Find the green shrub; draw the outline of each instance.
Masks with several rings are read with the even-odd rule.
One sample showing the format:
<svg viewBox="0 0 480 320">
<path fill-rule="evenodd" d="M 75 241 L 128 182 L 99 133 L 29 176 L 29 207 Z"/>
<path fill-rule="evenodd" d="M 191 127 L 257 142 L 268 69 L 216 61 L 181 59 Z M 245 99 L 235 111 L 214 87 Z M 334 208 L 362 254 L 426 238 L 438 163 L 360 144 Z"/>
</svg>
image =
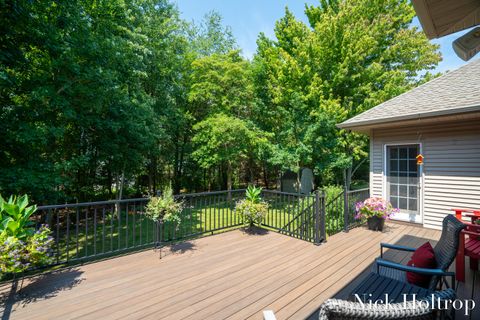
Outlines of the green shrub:
<svg viewBox="0 0 480 320">
<path fill-rule="evenodd" d="M 256 224 L 260 225 L 268 212 L 268 204 L 261 200 L 261 194 L 262 188 L 258 188 L 253 186 L 249 186 L 246 191 L 246 197 L 236 203 L 235 212 L 241 216 L 246 226 L 251 227 Z"/>
<path fill-rule="evenodd" d="M 0 233 L 4 233 L 9 236 L 14 236 L 20 239 L 24 239 L 34 234 L 35 230 L 33 223 L 30 219 L 31 215 L 36 211 L 36 206 L 28 206 L 28 196 L 25 195 L 20 197 L 12 196 L 6 202 L 0 195 Z"/>
<path fill-rule="evenodd" d="M 329 203 L 334 199 L 341 193 L 343 192 L 343 187 L 338 185 L 330 185 L 324 187 L 323 190 L 325 194 L 325 197 L 326 203 Z"/>
<path fill-rule="evenodd" d="M 48 265 L 52 262 L 52 251 L 53 239 L 50 235 L 52 231 L 44 224 L 39 230 L 35 231 L 35 225 L 30 219 L 32 215 L 36 210 L 36 206 L 28 206 L 28 197 L 25 195 L 20 197 L 11 197 L 6 202 L 0 195 L 0 267 L 1 273 L 15 273 L 22 272 L 30 268 Z"/>
</svg>

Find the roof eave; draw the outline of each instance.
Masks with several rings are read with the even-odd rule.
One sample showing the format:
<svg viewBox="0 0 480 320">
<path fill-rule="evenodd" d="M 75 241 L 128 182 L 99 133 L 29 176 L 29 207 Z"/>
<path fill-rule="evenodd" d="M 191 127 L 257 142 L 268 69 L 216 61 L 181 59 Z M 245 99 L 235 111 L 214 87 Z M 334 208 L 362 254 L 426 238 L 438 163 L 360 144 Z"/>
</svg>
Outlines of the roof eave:
<svg viewBox="0 0 480 320">
<path fill-rule="evenodd" d="M 412 3 L 417 15 L 422 28 L 428 39 L 434 39 L 439 37 L 430 14 L 430 11 L 427 5 L 425 0 L 413 0 Z"/>
<path fill-rule="evenodd" d="M 475 105 L 473 106 L 467 106 L 467 107 L 436 111 L 425 113 L 421 113 L 394 117 L 352 122 L 347 121 L 336 125 L 341 129 L 350 129 L 359 128 L 358 132 L 359 131 L 366 131 L 361 129 L 362 128 L 375 126 L 376 125 L 385 124 L 402 121 L 413 120 L 428 118 L 451 115 L 462 114 L 473 112 L 480 112 L 480 105 Z"/>
</svg>

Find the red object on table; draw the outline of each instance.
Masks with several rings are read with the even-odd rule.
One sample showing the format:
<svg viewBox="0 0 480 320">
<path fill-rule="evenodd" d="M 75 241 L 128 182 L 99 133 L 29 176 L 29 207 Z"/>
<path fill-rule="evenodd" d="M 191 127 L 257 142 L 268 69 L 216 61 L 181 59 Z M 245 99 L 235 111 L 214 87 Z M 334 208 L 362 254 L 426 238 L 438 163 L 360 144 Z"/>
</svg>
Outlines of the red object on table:
<svg viewBox="0 0 480 320">
<path fill-rule="evenodd" d="M 460 209 L 454 208 L 453 211 L 455 211 L 456 218 L 462 221 L 462 216 L 469 217 L 472 219 L 472 222 L 475 222 L 475 220 L 480 219 L 480 210 L 464 209 Z"/>
<path fill-rule="evenodd" d="M 459 247 L 456 259 L 456 277 L 458 281 L 465 282 L 465 256 L 470 256 L 470 267 L 473 271 L 478 269 L 478 261 L 480 258 L 480 224 L 475 224 L 476 220 L 480 219 L 480 210 L 462 209 L 452 209 L 455 213 L 457 218 L 468 226 L 460 232 Z M 466 217 L 471 219 L 471 223 L 463 221 L 462 217 Z"/>
</svg>

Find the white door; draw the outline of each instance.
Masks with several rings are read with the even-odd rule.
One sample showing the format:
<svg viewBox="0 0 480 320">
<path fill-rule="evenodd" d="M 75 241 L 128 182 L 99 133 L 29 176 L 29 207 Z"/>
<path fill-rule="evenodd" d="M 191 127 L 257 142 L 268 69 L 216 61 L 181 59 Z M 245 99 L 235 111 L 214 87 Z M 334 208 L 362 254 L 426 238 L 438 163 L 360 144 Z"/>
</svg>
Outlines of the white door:
<svg viewBox="0 0 480 320">
<path fill-rule="evenodd" d="M 400 213 L 395 214 L 392 218 L 399 220 L 421 223 L 420 196 L 421 167 L 417 163 L 416 157 L 420 152 L 420 147 L 417 143 L 410 145 L 394 145 L 386 147 L 386 197 L 392 204 L 396 208 L 400 208 Z"/>
</svg>

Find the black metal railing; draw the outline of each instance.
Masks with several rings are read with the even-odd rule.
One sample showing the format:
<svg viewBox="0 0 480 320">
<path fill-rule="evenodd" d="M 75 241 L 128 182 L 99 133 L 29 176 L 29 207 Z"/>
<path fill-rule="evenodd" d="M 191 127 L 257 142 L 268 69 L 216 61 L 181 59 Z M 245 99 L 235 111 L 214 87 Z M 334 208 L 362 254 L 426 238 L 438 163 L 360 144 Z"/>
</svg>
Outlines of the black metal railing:
<svg viewBox="0 0 480 320">
<path fill-rule="evenodd" d="M 361 221 L 355 219 L 355 204 L 368 198 L 369 196 L 369 188 L 345 192 L 343 191 L 330 199 L 326 199 L 325 209 L 326 233 L 329 236 L 342 231 L 347 231 L 361 224 Z"/>
<path fill-rule="evenodd" d="M 294 193 L 289 193 L 267 190 L 262 190 L 262 197 L 269 205 L 268 213 L 263 221 L 262 225 L 266 227 L 297 238 L 308 241 L 320 241 L 319 236 L 316 237 L 315 226 L 316 200 L 315 195 L 309 195 Z"/>
<path fill-rule="evenodd" d="M 139 249 L 153 246 L 160 243 L 190 238 L 239 226 L 242 222 L 238 216 L 233 213 L 236 201 L 244 195 L 244 190 L 210 192 L 176 195 L 176 199 L 183 202 L 184 208 L 180 216 L 182 221 L 179 225 L 169 222 L 159 224 L 145 217 L 144 212 L 148 199 L 144 198 L 58 205 L 40 206 L 34 218 L 37 225 L 48 224 L 52 231 L 55 242 L 54 248 L 55 260 L 57 264 L 88 260 L 99 257 L 117 254 L 124 251 Z"/>
<path fill-rule="evenodd" d="M 171 222 L 157 223 L 147 218 L 144 213 L 148 198 L 117 200 L 71 204 L 39 206 L 34 218 L 38 226 L 48 224 L 52 231 L 55 242 L 54 248 L 55 264 L 62 264 L 85 261 L 155 246 L 162 243 L 186 239 L 240 227 L 243 223 L 242 218 L 234 212 L 236 202 L 245 197 L 245 189 L 237 190 L 175 195 L 176 200 L 183 202 L 184 208 L 181 213 L 181 223 L 177 225 Z M 268 212 L 263 221 L 262 226 L 296 238 L 319 244 L 329 236 L 342 231 L 347 231 L 361 223 L 354 219 L 355 203 L 368 198 L 369 189 L 343 192 L 327 200 L 323 191 L 317 191 L 309 195 L 268 190 L 262 190 L 262 197 L 269 205 Z"/>
</svg>

